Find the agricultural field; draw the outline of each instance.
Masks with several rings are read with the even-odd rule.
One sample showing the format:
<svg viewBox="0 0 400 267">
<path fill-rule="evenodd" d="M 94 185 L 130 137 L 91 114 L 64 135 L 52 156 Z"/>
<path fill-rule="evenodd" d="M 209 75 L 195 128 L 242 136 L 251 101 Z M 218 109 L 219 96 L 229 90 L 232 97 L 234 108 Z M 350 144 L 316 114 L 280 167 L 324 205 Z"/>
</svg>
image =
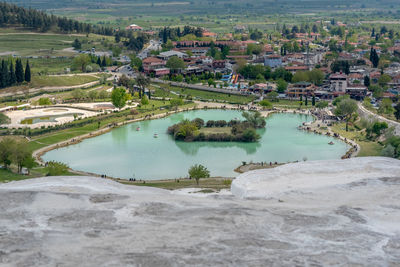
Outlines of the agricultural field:
<svg viewBox="0 0 400 267">
<path fill-rule="evenodd" d="M 49 57 L 50 61 L 54 57 L 73 57 L 77 52 L 72 49 L 72 44 L 75 39 L 79 39 L 82 44 L 82 50 L 87 50 L 94 48 L 98 51 L 109 51 L 109 45 L 114 42 L 114 38 L 109 36 L 104 36 L 93 34 L 88 35 L 80 34 L 71 34 L 45 33 L 33 32 L 25 28 L 0 28 L 0 57 L 16 55 L 24 57 L 29 56 L 36 56 Z"/>
<path fill-rule="evenodd" d="M 276 24 L 308 22 L 322 18 L 334 18 L 345 21 L 358 21 L 364 17 L 366 22 L 373 21 L 390 20 L 395 21 L 400 17 L 396 9 L 399 1 L 393 0 L 384 0 L 380 1 L 370 0 L 357 0 L 350 3 L 339 0 L 312 0 L 306 1 L 288 0 L 284 1 L 268 0 L 259 1 L 255 0 L 244 1 L 236 0 L 230 1 L 224 0 L 208 1 L 204 0 L 194 1 L 181 0 L 161 1 L 155 1 L 137 0 L 133 1 L 119 0 L 106 1 L 102 0 L 74 0 L 66 2 L 45 0 L 38 1 L 18 0 L 11 0 L 11 2 L 27 7 L 31 7 L 45 10 L 54 14 L 76 19 L 83 22 L 115 27 L 124 27 L 130 24 L 134 23 L 148 29 L 152 29 L 167 26 L 181 26 L 188 25 L 205 27 L 216 32 L 230 32 L 235 25 L 242 24 L 254 29 L 267 30 L 275 28 Z"/>
<path fill-rule="evenodd" d="M 22 33 L 0 33 L 0 55 L 16 55 L 21 56 L 44 55 L 53 55 L 55 56 L 61 53 L 62 50 L 71 47 L 72 42 L 76 37 L 69 35 L 36 33 L 24 32 Z"/>
</svg>

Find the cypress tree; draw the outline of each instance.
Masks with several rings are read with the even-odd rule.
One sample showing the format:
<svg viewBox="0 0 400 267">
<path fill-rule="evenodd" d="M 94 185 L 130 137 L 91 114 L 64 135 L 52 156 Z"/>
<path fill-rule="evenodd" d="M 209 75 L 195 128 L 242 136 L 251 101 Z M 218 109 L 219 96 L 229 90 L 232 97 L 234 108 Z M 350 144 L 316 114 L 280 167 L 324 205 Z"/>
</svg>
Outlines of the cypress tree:
<svg viewBox="0 0 400 267">
<path fill-rule="evenodd" d="M 9 82 L 8 63 L 4 60 L 2 60 L 1 73 L 2 71 L 2 86 L 3 88 L 8 86 L 10 85 Z"/>
<path fill-rule="evenodd" d="M 10 85 L 14 85 L 16 82 L 16 78 L 14 66 L 12 60 L 10 64 L 9 77 Z"/>
<path fill-rule="evenodd" d="M 371 86 L 370 85 L 370 80 L 369 76 L 365 76 L 364 79 L 364 85 L 367 87 Z"/>
<path fill-rule="evenodd" d="M 29 83 L 31 80 L 31 73 L 29 63 L 29 62 L 28 60 L 26 64 L 25 75 L 25 81 Z"/>
<path fill-rule="evenodd" d="M 308 97 L 306 95 L 305 100 L 305 106 L 308 106 Z"/>
<path fill-rule="evenodd" d="M 313 94 L 312 99 L 312 106 L 315 106 L 315 96 Z"/>
<path fill-rule="evenodd" d="M 19 59 L 17 59 L 16 64 L 16 72 L 15 70 L 16 79 L 17 83 L 22 83 L 24 80 L 24 72 L 21 60 Z"/>
<path fill-rule="evenodd" d="M 100 57 L 98 57 L 97 60 L 97 66 L 98 64 L 101 68 L 102 65 Z"/>
<path fill-rule="evenodd" d="M 105 56 L 104 55 L 101 66 L 106 67 L 107 65 Z"/>
<path fill-rule="evenodd" d="M 4 88 L 5 86 L 5 82 L 4 78 L 5 78 L 3 74 L 3 70 L 2 65 L 3 67 L 4 60 L 2 60 L 0 68 L 0 88 Z"/>
</svg>

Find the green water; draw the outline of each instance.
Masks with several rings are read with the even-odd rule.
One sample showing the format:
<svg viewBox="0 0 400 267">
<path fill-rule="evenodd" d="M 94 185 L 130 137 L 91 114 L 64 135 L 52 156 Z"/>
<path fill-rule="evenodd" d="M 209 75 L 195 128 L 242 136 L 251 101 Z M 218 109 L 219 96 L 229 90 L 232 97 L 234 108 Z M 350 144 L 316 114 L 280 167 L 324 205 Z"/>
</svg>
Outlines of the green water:
<svg viewBox="0 0 400 267">
<path fill-rule="evenodd" d="M 22 123 L 20 124 L 34 124 L 44 122 L 54 122 L 58 121 L 55 119 L 59 118 L 66 117 L 80 116 L 84 114 L 82 113 L 70 113 L 66 114 L 55 115 L 43 116 L 26 118 L 20 122 Z"/>
<path fill-rule="evenodd" d="M 148 180 L 186 177 L 188 168 L 194 164 L 202 164 L 210 170 L 212 176 L 221 176 L 230 177 L 237 176 L 233 169 L 241 165 L 242 161 L 265 162 L 285 162 L 305 159 L 309 160 L 338 159 L 348 151 L 348 145 L 333 138 L 300 131 L 297 127 L 307 121 L 313 121 L 311 116 L 295 114 L 274 114 L 267 118 L 267 128 L 258 131 L 262 138 L 258 143 L 210 142 L 196 142 L 188 143 L 175 141 L 166 133 L 167 127 L 184 119 L 193 119 L 198 117 L 206 120 L 230 120 L 236 118 L 242 118 L 240 111 L 206 110 L 199 110 L 175 114 L 162 119 L 134 123 L 115 129 L 108 133 L 93 138 L 87 139 L 80 143 L 48 152 L 42 158 L 47 161 L 54 160 L 66 163 L 73 169 L 106 175 L 114 177 L 144 179 Z M 328 145 L 330 141 L 334 141 L 335 145 Z M 154 138 L 154 133 L 158 133 L 158 138 Z M 140 127 L 140 131 L 136 131 L 136 127 Z"/>
</svg>

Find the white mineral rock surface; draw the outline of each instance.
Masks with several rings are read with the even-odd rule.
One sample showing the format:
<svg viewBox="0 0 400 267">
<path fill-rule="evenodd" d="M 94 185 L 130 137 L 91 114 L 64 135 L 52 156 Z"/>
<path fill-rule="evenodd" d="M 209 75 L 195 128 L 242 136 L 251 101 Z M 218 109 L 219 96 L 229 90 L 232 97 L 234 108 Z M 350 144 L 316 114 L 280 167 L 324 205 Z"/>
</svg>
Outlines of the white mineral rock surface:
<svg viewBox="0 0 400 267">
<path fill-rule="evenodd" d="M 182 190 L 178 192 L 149 188 L 122 185 L 106 179 L 87 177 L 50 177 L 14 182 L 0 185 L 0 266 L 180 266 L 185 265 L 208 266 L 347 266 L 351 265 L 374 266 L 397 266 L 400 261 L 400 161 L 383 158 L 357 158 L 352 160 L 311 162 L 287 165 L 274 169 L 255 171 L 241 175 L 232 185 L 232 194 L 213 195 L 206 197 L 197 197 L 192 193 Z"/>
</svg>

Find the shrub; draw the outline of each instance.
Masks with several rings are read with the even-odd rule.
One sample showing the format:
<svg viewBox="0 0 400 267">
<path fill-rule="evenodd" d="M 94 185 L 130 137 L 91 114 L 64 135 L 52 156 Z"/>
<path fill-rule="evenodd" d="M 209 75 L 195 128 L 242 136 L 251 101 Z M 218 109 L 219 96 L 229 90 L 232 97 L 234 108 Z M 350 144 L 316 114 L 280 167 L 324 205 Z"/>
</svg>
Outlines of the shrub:
<svg viewBox="0 0 400 267">
<path fill-rule="evenodd" d="M 263 99 L 265 100 L 260 101 L 259 104 L 261 106 L 266 109 L 271 109 L 273 107 L 271 102 L 268 102 L 270 101 Z"/>
<path fill-rule="evenodd" d="M 57 176 L 65 174 L 68 172 L 68 167 L 66 164 L 58 162 L 52 161 L 50 162 L 48 162 L 46 168 L 47 174 L 45 175 L 50 176 Z"/>
<path fill-rule="evenodd" d="M 204 120 L 200 118 L 197 118 L 191 121 L 194 123 L 195 123 L 195 124 L 199 130 L 200 129 L 204 126 Z"/>
<path fill-rule="evenodd" d="M 0 124 L 9 124 L 10 122 L 10 118 L 3 113 L 0 113 Z"/>
<path fill-rule="evenodd" d="M 40 98 L 38 102 L 40 106 L 41 105 L 51 105 L 52 103 L 49 98 L 45 97 L 47 98 Z"/>
<path fill-rule="evenodd" d="M 144 105 L 148 105 L 149 104 L 149 100 L 147 96 L 145 95 L 144 95 L 141 100 L 141 104 Z"/>
</svg>

